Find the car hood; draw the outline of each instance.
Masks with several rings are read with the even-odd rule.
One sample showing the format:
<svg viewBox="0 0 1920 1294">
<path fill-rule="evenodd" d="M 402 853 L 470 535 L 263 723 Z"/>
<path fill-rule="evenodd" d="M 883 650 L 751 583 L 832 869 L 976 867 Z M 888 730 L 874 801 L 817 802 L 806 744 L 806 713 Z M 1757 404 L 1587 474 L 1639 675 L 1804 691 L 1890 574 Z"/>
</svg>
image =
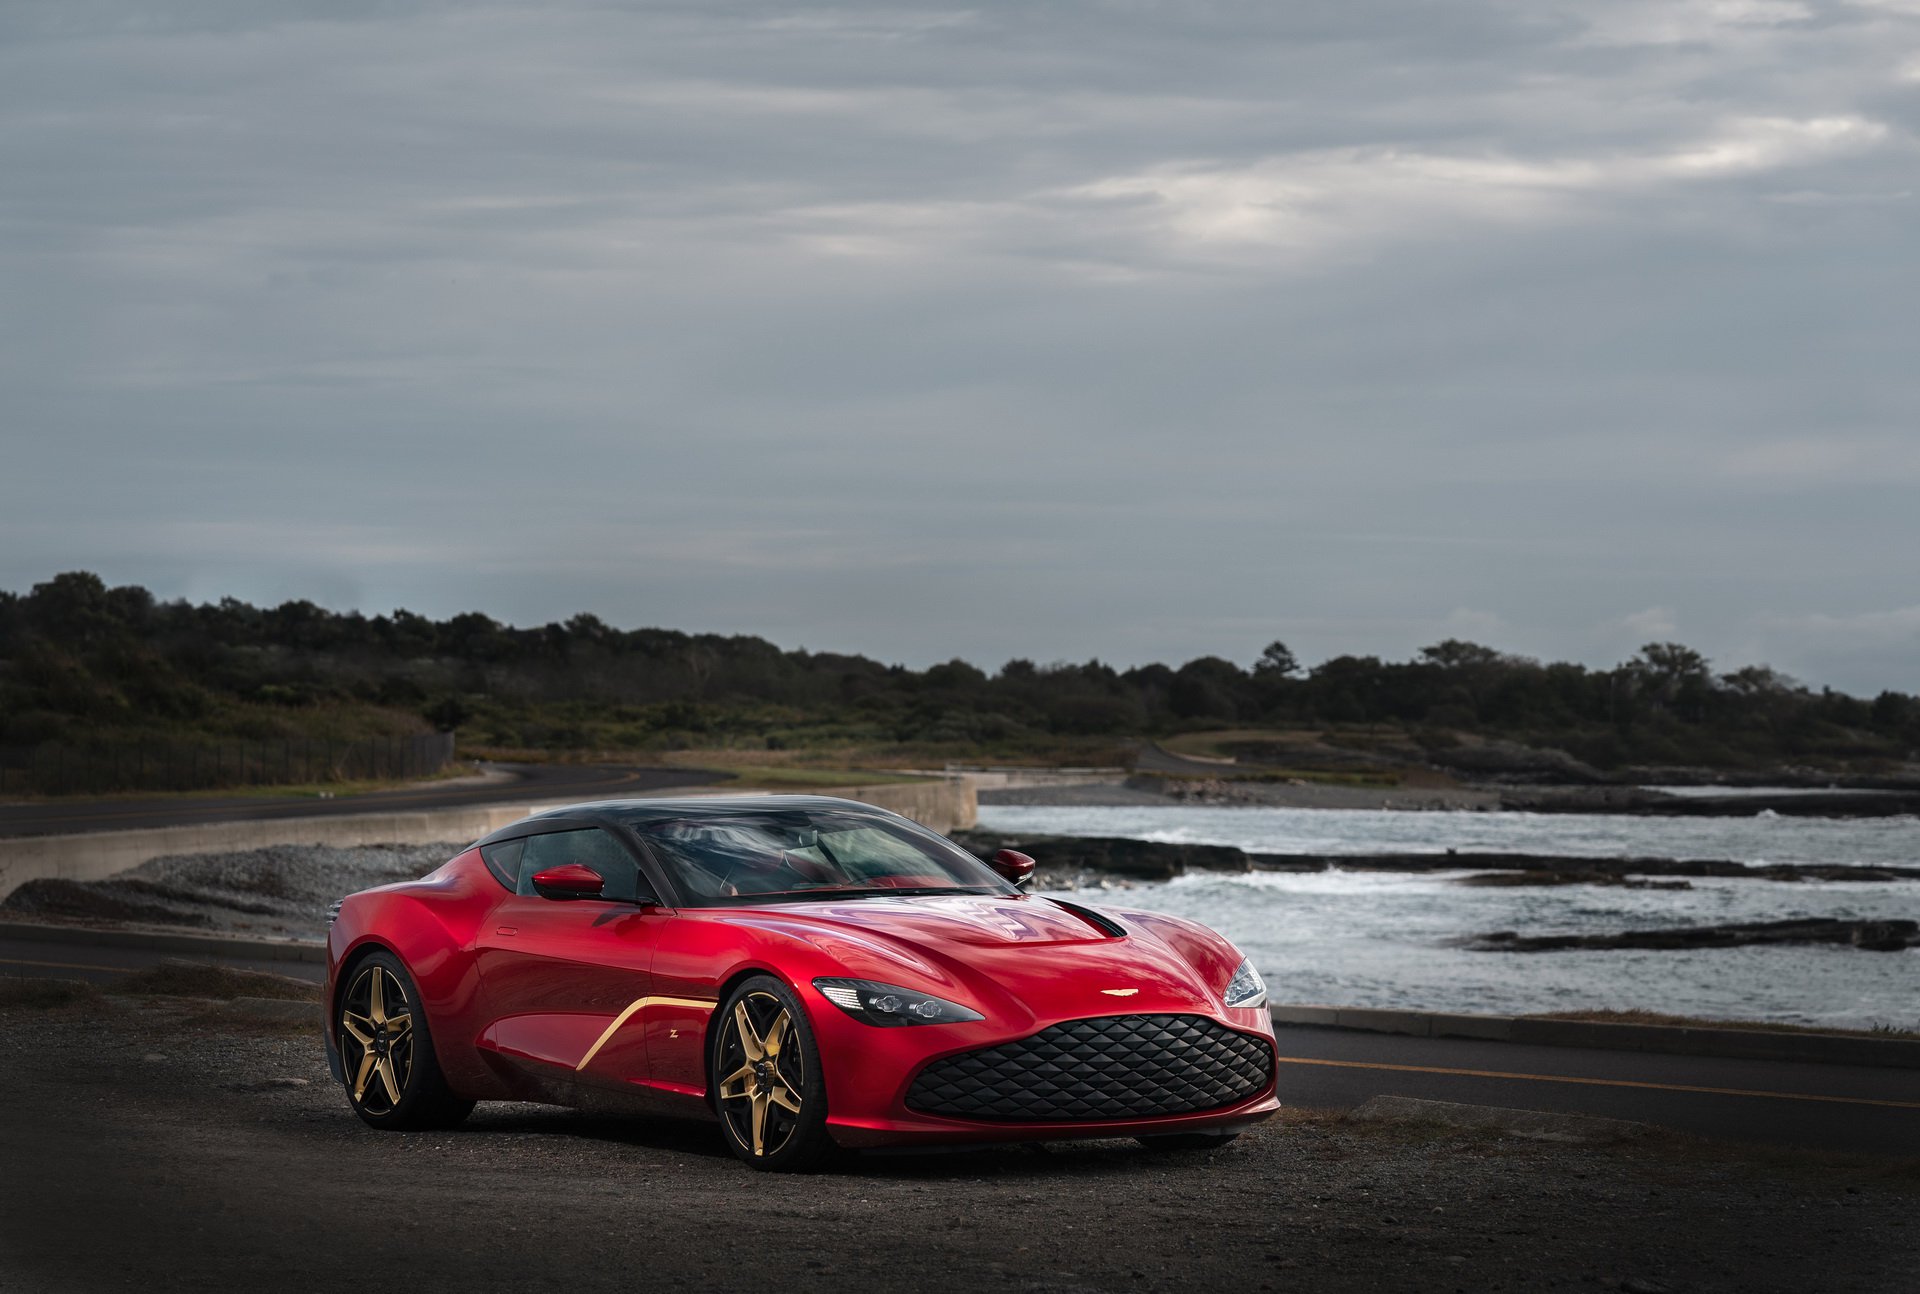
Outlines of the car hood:
<svg viewBox="0 0 1920 1294">
<path fill-rule="evenodd" d="M 1136 922 L 1123 922 L 1118 937 L 1067 906 L 1040 897 L 968 895 L 824 901 L 735 910 L 722 919 L 801 939 L 831 956 L 849 976 L 899 983 L 1007 1014 L 1054 1018 L 1140 1011 L 1217 1012 L 1224 983 L 1214 984 L 1160 931 Z"/>
</svg>

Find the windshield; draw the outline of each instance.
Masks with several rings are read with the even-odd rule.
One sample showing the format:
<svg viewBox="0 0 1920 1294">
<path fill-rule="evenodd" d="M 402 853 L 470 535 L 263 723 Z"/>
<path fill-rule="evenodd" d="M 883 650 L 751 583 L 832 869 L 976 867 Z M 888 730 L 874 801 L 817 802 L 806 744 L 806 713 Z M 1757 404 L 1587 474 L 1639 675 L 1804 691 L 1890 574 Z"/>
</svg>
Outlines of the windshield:
<svg viewBox="0 0 1920 1294">
<path fill-rule="evenodd" d="M 636 830 L 689 902 L 698 905 L 754 904 L 836 898 L 946 893 L 986 894 L 1015 892 L 1011 886 L 973 857 L 934 836 L 885 819 L 831 811 L 782 811 L 723 818 L 698 817 L 636 824 Z"/>
</svg>

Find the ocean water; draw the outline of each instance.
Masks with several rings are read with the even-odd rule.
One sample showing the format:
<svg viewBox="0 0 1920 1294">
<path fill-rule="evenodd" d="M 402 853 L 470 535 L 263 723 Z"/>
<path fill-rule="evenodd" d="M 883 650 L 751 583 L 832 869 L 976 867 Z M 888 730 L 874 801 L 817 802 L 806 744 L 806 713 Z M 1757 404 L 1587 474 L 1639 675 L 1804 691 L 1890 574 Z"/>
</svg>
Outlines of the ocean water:
<svg viewBox="0 0 1920 1294">
<path fill-rule="evenodd" d="M 1586 951 L 1526 954 L 1469 952 L 1453 942 L 1483 932 L 1580 933 L 1806 917 L 1920 919 L 1920 882 L 1812 882 L 1694 879 L 1692 891 L 1628 890 L 1616 887 L 1472 888 L 1455 883 L 1466 871 L 1413 874 L 1334 872 L 1311 874 L 1198 875 L 1077 895 L 1100 905 L 1164 910 L 1201 920 L 1230 937 L 1257 963 L 1276 1001 L 1499 1013 L 1609 1008 L 1858 1028 L 1881 1024 L 1920 1028 L 1920 949 L 1880 954 L 1833 947 Z M 1697 818 L 1178 807 L 981 806 L 980 827 L 992 831 L 1114 836 L 1233 845 L 1256 852 L 1370 853 L 1475 850 L 1612 857 L 1726 858 L 1744 862 L 1920 865 L 1920 822 L 1913 819 Z"/>
</svg>

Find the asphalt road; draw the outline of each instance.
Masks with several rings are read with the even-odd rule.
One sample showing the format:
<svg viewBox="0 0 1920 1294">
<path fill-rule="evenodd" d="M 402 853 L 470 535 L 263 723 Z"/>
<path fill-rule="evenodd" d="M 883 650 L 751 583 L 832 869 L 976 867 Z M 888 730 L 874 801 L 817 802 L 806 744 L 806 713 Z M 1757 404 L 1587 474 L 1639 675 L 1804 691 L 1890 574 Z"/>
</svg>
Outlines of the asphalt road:
<svg viewBox="0 0 1920 1294">
<path fill-rule="evenodd" d="M 1626 1119 L 1719 1139 L 1835 1151 L 1920 1156 L 1920 1071 L 1551 1047 L 1464 1039 L 1429 1039 L 1302 1026 L 1278 1029 L 1282 1100 L 1292 1105 L 1342 1109 L 1382 1095 Z"/>
<path fill-rule="evenodd" d="M 1627 1119 L 1718 1139 L 1835 1151 L 1920 1156 L 1920 1073 L 1908 1070 L 1619 1052 L 1456 1039 L 1429 1039 L 1300 1026 L 1281 1026 L 1277 1032 L 1283 1103 L 1313 1108 L 1346 1109 L 1383 1095 Z M 101 982 L 180 954 L 155 950 L 91 946 L 78 942 L 0 939 L 0 975 L 55 976 Z M 234 958 L 228 964 L 318 981 L 323 971 L 317 963 Z"/>
<path fill-rule="evenodd" d="M 325 976 L 323 963 L 242 957 L 221 957 L 148 948 L 118 947 L 0 936 L 0 976 L 27 976 L 85 980 L 106 986 L 129 972 L 147 969 L 169 959 L 215 961 L 231 967 L 321 982 Z"/>
<path fill-rule="evenodd" d="M 194 825 L 232 821 L 324 816 L 445 808 L 513 801 L 614 798 L 715 783 L 727 775 L 698 770 L 570 765 L 502 764 L 487 766 L 508 775 L 504 778 L 414 786 L 325 799 L 310 796 L 182 796 L 91 799 L 62 798 L 38 802 L 0 805 L 0 836 L 27 836 Z"/>
</svg>

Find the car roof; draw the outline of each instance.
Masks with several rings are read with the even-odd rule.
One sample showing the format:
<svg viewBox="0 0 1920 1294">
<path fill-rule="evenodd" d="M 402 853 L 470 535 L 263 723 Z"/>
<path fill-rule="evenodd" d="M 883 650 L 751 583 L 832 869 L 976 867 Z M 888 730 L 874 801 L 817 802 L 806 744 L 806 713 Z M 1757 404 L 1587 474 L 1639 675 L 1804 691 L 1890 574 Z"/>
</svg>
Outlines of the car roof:
<svg viewBox="0 0 1920 1294">
<path fill-rule="evenodd" d="M 733 794 L 728 795 L 633 798 L 600 800 L 538 809 L 532 816 L 602 814 L 618 816 L 629 821 L 657 818 L 676 818 L 690 815 L 703 816 L 737 815 L 743 810 L 759 809 L 774 812 L 808 808 L 841 810 L 854 809 L 883 814 L 887 811 L 876 806 L 844 798 L 814 795 Z"/>
<path fill-rule="evenodd" d="M 612 820 L 633 828 L 661 821 L 706 818 L 737 818 L 743 815 L 769 814 L 807 810 L 816 811 L 854 812 L 881 817 L 897 816 L 877 806 L 843 798 L 812 795 L 739 795 L 613 799 L 543 807 L 512 826 L 519 827 L 555 818 L 575 821 Z M 517 833 L 510 826 L 494 834 Z"/>
</svg>

